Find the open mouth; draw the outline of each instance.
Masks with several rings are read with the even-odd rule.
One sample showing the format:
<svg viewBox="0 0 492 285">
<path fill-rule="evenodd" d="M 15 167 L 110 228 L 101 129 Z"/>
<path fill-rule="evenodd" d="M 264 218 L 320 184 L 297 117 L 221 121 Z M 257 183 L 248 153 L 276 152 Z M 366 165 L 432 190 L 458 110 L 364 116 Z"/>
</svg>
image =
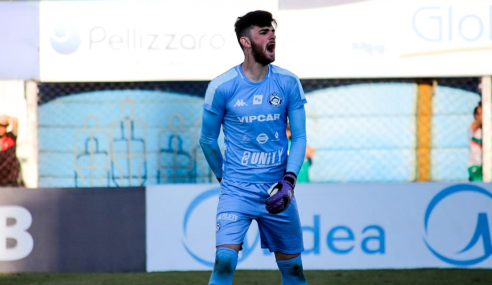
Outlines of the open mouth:
<svg viewBox="0 0 492 285">
<path fill-rule="evenodd" d="M 268 52 L 272 52 L 271 53 L 275 51 L 275 43 L 269 43 L 266 48 Z"/>
</svg>

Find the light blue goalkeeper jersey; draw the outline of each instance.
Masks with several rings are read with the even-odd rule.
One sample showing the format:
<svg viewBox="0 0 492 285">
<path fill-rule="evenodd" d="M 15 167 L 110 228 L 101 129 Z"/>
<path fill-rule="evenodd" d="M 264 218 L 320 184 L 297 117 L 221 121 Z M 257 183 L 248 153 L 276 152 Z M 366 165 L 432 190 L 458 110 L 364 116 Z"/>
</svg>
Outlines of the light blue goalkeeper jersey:
<svg viewBox="0 0 492 285">
<path fill-rule="evenodd" d="M 222 117 L 222 123 L 225 140 L 223 178 L 233 181 L 242 181 L 256 183 L 268 183 L 280 181 L 286 169 L 288 148 L 288 140 L 286 136 L 287 113 L 302 106 L 307 102 L 299 79 L 292 73 L 274 65 L 269 65 L 268 73 L 261 82 L 250 82 L 243 73 L 240 64 L 211 81 L 206 92 L 204 108 Z"/>
</svg>

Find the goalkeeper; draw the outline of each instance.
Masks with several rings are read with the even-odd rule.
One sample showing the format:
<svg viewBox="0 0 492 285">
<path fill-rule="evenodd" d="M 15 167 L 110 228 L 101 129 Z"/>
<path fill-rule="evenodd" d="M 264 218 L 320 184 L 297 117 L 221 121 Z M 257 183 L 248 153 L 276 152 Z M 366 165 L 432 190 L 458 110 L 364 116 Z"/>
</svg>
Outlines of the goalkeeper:
<svg viewBox="0 0 492 285">
<path fill-rule="evenodd" d="M 257 221 L 261 239 L 261 248 L 267 248 L 274 253 L 282 277 L 282 285 L 307 284 L 302 267 L 301 253 L 304 249 L 300 221 L 294 193 L 297 175 L 303 162 L 306 148 L 305 115 L 304 105 L 306 101 L 300 81 L 293 73 L 271 64 L 275 59 L 276 38 L 275 34 L 276 22 L 271 13 L 264 11 L 253 11 L 237 19 L 235 25 L 236 36 L 244 55 L 244 61 L 211 81 L 206 92 L 203 112 L 200 144 L 208 163 L 221 185 L 216 221 L 216 254 L 215 265 L 208 284 L 231 284 L 244 238 L 253 219 Z M 223 126 L 225 149 L 223 158 L 217 139 Z M 288 140 L 286 136 L 286 128 L 289 120 L 292 136 L 291 150 L 287 156 Z"/>
</svg>

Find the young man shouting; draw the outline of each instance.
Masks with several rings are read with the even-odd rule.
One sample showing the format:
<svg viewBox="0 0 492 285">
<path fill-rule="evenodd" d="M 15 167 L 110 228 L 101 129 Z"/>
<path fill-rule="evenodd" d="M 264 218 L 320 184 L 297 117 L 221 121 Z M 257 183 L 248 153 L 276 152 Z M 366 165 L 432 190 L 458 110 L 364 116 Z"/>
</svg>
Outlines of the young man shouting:
<svg viewBox="0 0 492 285">
<path fill-rule="evenodd" d="M 233 275 L 237 264 L 238 254 L 247 231 L 253 219 L 257 221 L 259 228 L 262 248 L 266 248 L 275 253 L 276 261 L 282 276 L 282 285 L 307 284 L 303 271 L 300 253 L 304 250 L 300 221 L 294 194 L 297 176 L 304 159 L 306 147 L 305 116 L 304 105 L 306 101 L 300 81 L 293 73 L 271 64 L 275 60 L 276 38 L 275 34 L 276 22 L 271 13 L 264 11 L 253 11 L 237 19 L 235 26 L 237 38 L 244 55 L 244 61 L 211 81 L 206 92 L 204 105 L 200 144 L 210 167 L 221 184 L 216 220 L 216 254 L 215 265 L 208 284 L 232 284 Z M 225 152 L 223 157 L 217 141 L 222 125 L 225 141 Z M 288 139 L 286 135 L 286 128 L 289 121 L 292 134 L 291 148 L 288 156 Z"/>
</svg>

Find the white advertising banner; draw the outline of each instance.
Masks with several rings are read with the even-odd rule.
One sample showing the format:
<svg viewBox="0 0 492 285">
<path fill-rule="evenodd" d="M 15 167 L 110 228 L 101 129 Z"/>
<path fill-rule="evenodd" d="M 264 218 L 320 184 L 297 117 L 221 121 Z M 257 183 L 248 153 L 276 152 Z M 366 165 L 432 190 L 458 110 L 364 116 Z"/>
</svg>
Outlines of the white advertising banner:
<svg viewBox="0 0 492 285">
<path fill-rule="evenodd" d="M 277 64 L 292 71 L 302 78 L 412 77 L 435 76 L 479 76 L 492 74 L 492 56 L 492 0 L 398 0 L 304 1 L 250 0 L 240 1 L 218 0 L 170 0 L 164 1 L 45 1 L 40 3 L 40 81 L 111 81 L 182 80 L 210 80 L 242 61 L 243 56 L 236 39 L 233 27 L 236 17 L 252 10 L 262 9 L 271 11 L 278 21 L 277 38 Z"/>
<path fill-rule="evenodd" d="M 356 269 L 449 267 L 492 268 L 492 243 L 491 239 L 492 219 L 492 184 L 407 183 L 402 184 L 297 184 L 296 194 L 303 230 L 305 250 L 302 254 L 304 269 Z M 209 270 L 213 268 L 215 252 L 215 216 L 219 191 L 218 184 L 184 185 L 163 185 L 147 187 L 146 199 L 147 207 L 147 271 L 194 270 Z M 258 226 L 253 222 L 239 256 L 238 269 L 277 269 L 274 255 L 260 248 Z"/>
<path fill-rule="evenodd" d="M 223 73 L 228 69 L 242 61 L 242 53 L 234 32 L 234 23 L 237 17 L 255 9 L 269 10 L 275 12 L 278 2 L 273 0 L 242 0 L 238 1 L 222 0 L 168 0 L 164 1 L 44 1 L 40 3 L 40 73 L 41 81 L 135 81 L 158 80 L 191 80 L 210 79 Z"/>
<path fill-rule="evenodd" d="M 345 4 L 341 1 L 332 0 L 321 6 L 318 1 L 311 1 L 313 8 L 307 3 L 303 8 L 280 11 L 278 32 L 277 63 L 304 78 L 405 77 L 440 76 L 476 76 L 492 74 L 492 65 L 483 63 L 492 61 L 492 0 L 358 0 Z"/>
</svg>

